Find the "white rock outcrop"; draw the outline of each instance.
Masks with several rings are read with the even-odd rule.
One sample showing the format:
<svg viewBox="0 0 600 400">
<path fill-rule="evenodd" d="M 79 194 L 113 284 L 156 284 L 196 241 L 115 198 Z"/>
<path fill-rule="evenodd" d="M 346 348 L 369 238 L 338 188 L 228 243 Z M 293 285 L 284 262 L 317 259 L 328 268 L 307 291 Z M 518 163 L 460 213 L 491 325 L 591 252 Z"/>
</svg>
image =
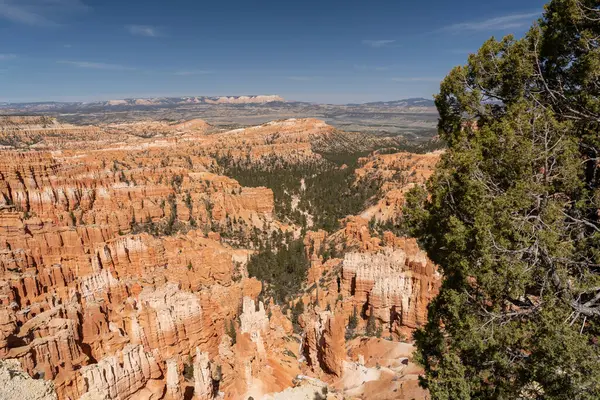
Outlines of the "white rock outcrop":
<svg viewBox="0 0 600 400">
<path fill-rule="evenodd" d="M 23 371 L 18 361 L 13 359 L 0 361 L 0 399 L 31 400 L 57 400 L 57 396 L 55 392 L 53 383 L 45 380 L 35 380 Z"/>
</svg>

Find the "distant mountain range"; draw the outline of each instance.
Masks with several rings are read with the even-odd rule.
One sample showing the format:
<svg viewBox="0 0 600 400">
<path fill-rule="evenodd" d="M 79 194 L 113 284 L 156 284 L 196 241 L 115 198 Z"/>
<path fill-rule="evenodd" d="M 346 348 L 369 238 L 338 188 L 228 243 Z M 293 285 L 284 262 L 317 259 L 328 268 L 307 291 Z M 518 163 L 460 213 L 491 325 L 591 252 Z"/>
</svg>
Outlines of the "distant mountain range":
<svg viewBox="0 0 600 400">
<path fill-rule="evenodd" d="M 435 104 L 433 100 L 422 98 L 408 98 L 410 99 L 397 100 L 393 101 L 377 102 L 364 103 L 359 105 L 365 106 L 378 107 L 435 107 Z"/>
<path fill-rule="evenodd" d="M 274 95 L 258 95 L 256 96 L 232 96 L 212 97 L 202 96 L 180 97 L 137 98 L 114 100 L 95 102 L 46 102 L 24 103 L 0 103 L 0 109 L 7 109 L 37 112 L 53 111 L 74 112 L 80 110 L 86 110 L 102 108 L 119 109 L 125 109 L 155 107 L 159 108 L 198 104 L 268 104 L 282 102 L 286 102 L 282 97 Z"/>
<path fill-rule="evenodd" d="M 250 95 L 246 96 L 232 96 L 212 97 L 202 96 L 180 97 L 137 98 L 96 102 L 46 102 L 24 103 L 0 103 L 0 110 L 7 112 L 54 112 L 71 113 L 81 111 L 100 111 L 104 109 L 119 110 L 162 108 L 171 108 L 192 105 L 252 105 L 256 106 L 265 105 L 273 105 L 278 103 L 295 104 L 310 104 L 302 102 L 288 102 L 282 97 L 275 95 Z M 360 104 L 347 104 L 348 107 L 391 108 L 427 108 L 436 106 L 432 100 L 421 98 L 412 98 L 395 101 L 375 102 Z"/>
</svg>

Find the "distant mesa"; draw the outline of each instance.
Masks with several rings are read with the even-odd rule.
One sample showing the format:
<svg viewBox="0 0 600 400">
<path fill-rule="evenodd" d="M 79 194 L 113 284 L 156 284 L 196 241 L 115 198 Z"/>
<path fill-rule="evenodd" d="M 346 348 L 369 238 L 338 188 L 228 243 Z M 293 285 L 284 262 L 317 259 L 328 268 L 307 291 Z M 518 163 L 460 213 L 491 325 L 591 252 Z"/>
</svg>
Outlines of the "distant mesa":
<svg viewBox="0 0 600 400">
<path fill-rule="evenodd" d="M 318 105 L 318 103 L 309 103 L 293 101 L 289 101 L 278 95 L 243 95 L 239 96 L 195 96 L 115 99 L 106 101 L 90 102 L 45 102 L 23 103 L 0 103 L 0 111 L 9 112 L 75 112 L 111 109 L 115 110 L 124 109 L 167 108 L 175 108 L 180 106 L 197 105 L 237 105 L 266 106 L 281 103 L 286 103 L 293 106 L 295 104 L 300 106 L 308 104 Z M 423 98 L 409 98 L 409 99 L 340 105 L 339 107 L 351 107 L 417 109 L 424 109 L 436 107 L 432 100 Z"/>
<path fill-rule="evenodd" d="M 0 110 L 6 110 L 14 112 L 54 112 L 58 111 L 69 112 L 76 112 L 88 110 L 100 110 L 108 108 L 115 109 L 123 108 L 126 109 L 131 109 L 151 107 L 156 108 L 168 108 L 193 104 L 211 104 L 216 105 L 225 104 L 248 105 L 263 105 L 286 102 L 286 100 L 280 96 L 276 95 L 244 95 L 242 96 L 218 96 L 214 97 L 202 96 L 167 97 L 145 98 L 113 99 L 113 100 L 93 102 L 54 102 L 50 101 L 46 102 L 14 103 L 0 103 Z"/>
<path fill-rule="evenodd" d="M 109 100 L 107 103 L 107 105 L 112 106 L 127 105 L 127 101 L 125 100 Z"/>
<path fill-rule="evenodd" d="M 263 104 L 279 102 L 285 102 L 285 99 L 277 95 L 245 95 L 243 96 L 229 96 L 213 97 L 197 96 L 187 97 L 165 98 L 140 98 L 117 100 L 110 100 L 104 103 L 93 103 L 95 104 L 109 106 L 166 106 L 173 105 L 196 104 Z"/>
<path fill-rule="evenodd" d="M 282 97 L 275 95 L 270 95 L 268 96 L 251 96 L 229 97 L 220 97 L 215 100 L 211 98 L 207 98 L 204 102 L 211 104 L 246 104 L 257 103 L 261 104 L 277 102 L 286 102 Z"/>
</svg>

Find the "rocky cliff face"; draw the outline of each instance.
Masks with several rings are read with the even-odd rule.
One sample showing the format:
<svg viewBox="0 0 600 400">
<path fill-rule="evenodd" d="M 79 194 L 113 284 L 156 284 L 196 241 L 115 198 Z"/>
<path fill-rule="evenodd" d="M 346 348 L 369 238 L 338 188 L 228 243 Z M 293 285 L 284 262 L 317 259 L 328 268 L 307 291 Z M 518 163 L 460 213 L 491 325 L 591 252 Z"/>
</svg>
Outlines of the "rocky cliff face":
<svg viewBox="0 0 600 400">
<path fill-rule="evenodd" d="M 0 149 L 20 148 L 41 149 L 49 147 L 70 147 L 87 140 L 94 140 L 101 132 L 98 127 L 90 126 L 79 126 L 59 123 L 56 119 L 44 116 L 0 116 Z"/>
<path fill-rule="evenodd" d="M 105 396 L 110 399 L 127 398 L 135 394 L 143 395 L 148 398 L 162 398 L 165 388 L 161 380 L 163 373 L 155 357 L 150 353 L 145 352 L 141 346 L 129 345 L 115 355 L 105 357 L 95 364 L 83 368 L 78 374 L 78 381 L 76 390 L 79 394 L 88 393 Z"/>
<path fill-rule="evenodd" d="M 308 276 L 309 281 L 319 285 L 322 289 L 319 300 L 322 304 L 337 304 L 340 298 L 346 299 L 342 307 L 347 317 L 354 306 L 365 319 L 373 313 L 378 323 L 384 326 L 391 331 L 409 331 L 426 323 L 427 317 L 427 306 L 433 297 L 437 295 L 441 279 L 436 267 L 419 248 L 416 239 L 396 236 L 390 232 L 386 232 L 380 237 L 373 235 L 369 229 L 367 220 L 360 217 L 350 217 L 345 220 L 346 227 L 330 235 L 323 231 L 308 233 L 305 238 L 305 247 L 312 261 Z M 342 254 L 342 258 L 328 260 L 325 264 L 320 256 L 325 248 L 333 249 Z"/>
<path fill-rule="evenodd" d="M 342 315 L 335 315 L 329 311 L 322 311 L 316 309 L 312 312 L 308 312 L 303 315 L 302 325 L 305 332 L 304 349 L 304 353 L 313 372 L 329 374 L 339 377 L 343 376 L 344 361 L 346 357 L 345 352 L 345 322 Z"/>
<path fill-rule="evenodd" d="M 255 249 L 249 237 L 269 237 L 274 232 L 289 232 L 299 238 L 301 229 L 275 218 L 273 192 L 265 187 L 247 188 L 223 174 L 218 161 L 223 155 L 257 164 L 275 156 L 297 164 L 322 158 L 313 149 L 316 143 L 336 141 L 340 132 L 315 119 L 278 121 L 251 128 L 221 132 L 198 120 L 176 123 L 137 123 L 90 127 L 68 126 L 46 117 L 0 117 L 0 139 L 7 148 L 0 159 L 0 359 L 13 359 L 34 381 L 41 393 L 61 399 L 184 399 L 192 393 L 195 399 L 258 399 L 310 380 L 302 376 L 323 379 L 316 387 L 335 387 L 358 368 L 348 354 L 348 319 L 355 307 L 361 312 L 358 331 L 372 311 L 377 324 L 395 332 L 420 326 L 426 319 L 426 304 L 436 292 L 439 278 L 435 268 L 412 240 L 388 234 L 378 238 L 369 229 L 367 218 L 347 217 L 340 232 L 309 232 L 304 239 L 312 264 L 302 297 L 307 309 L 300 319 L 303 330 L 294 333 L 289 307 L 258 300 L 262 284 L 248 277 L 246 262 Z M 359 180 L 382 171 L 369 160 L 356 173 Z M 322 248 L 337 248 L 340 257 L 321 260 Z"/>
<path fill-rule="evenodd" d="M 139 396 L 143 398 L 179 397 L 183 392 L 179 379 L 184 362 L 190 356 L 216 357 L 226 321 L 234 319 L 244 296 L 255 297 L 260 290 L 260 283 L 246 278 L 243 265 L 250 251 L 223 245 L 219 235 L 202 233 L 235 218 L 240 235 L 255 228 L 266 229 L 267 224 L 278 225 L 273 216 L 273 195 L 268 189 L 242 187 L 232 179 L 209 172 L 215 161 L 206 156 L 183 155 L 189 150 L 136 136 L 140 148 L 133 150 L 126 144 L 98 151 L 92 142 L 76 146 L 75 141 L 45 142 L 59 151 L 52 152 L 4 152 L 0 166 L 0 357 L 17 359 L 30 376 L 54 381 L 59 398 L 104 397 L 112 399 Z M 40 134 L 45 140 L 65 128 L 53 120 L 35 118 L 5 119 L 2 131 L 21 135 Z M 195 121 L 175 127 L 191 135 L 203 135 L 204 124 Z M 93 128 L 98 140 L 110 143 L 114 133 Z M 81 142 L 90 131 L 82 127 L 78 137 Z M 145 150 L 153 145 L 159 146 L 161 152 Z M 128 127 L 130 134 L 140 132 L 139 127 Z M 198 383 L 205 390 L 212 381 Z"/>
<path fill-rule="evenodd" d="M 373 180 L 378 179 L 384 182 L 382 186 L 383 195 L 376 204 L 366 209 L 360 216 L 366 219 L 373 219 L 378 222 L 383 223 L 396 220 L 401 215 L 405 200 L 405 194 L 416 185 L 423 185 L 432 175 L 443 151 L 437 151 L 432 153 L 420 154 L 415 154 L 403 152 L 391 154 L 374 154 L 360 160 L 360 166 L 355 172 L 357 180 Z"/>
<path fill-rule="evenodd" d="M 196 351 L 196 355 L 193 366 L 194 392 L 194 396 L 196 400 L 208 400 L 214 398 L 214 388 L 210 366 L 209 354 L 203 353 L 197 347 Z"/>
<path fill-rule="evenodd" d="M 352 296 L 362 309 L 370 310 L 378 320 L 392 327 L 396 324 L 410 328 L 415 328 L 426 324 L 426 308 L 430 301 L 437 293 L 439 285 L 439 277 L 433 264 L 426 258 L 425 254 L 419 251 L 413 252 L 416 247 L 416 243 L 406 243 L 404 248 L 386 247 L 375 253 L 358 253 L 354 252 L 346 254 L 343 261 L 342 274 L 342 294 Z"/>
</svg>

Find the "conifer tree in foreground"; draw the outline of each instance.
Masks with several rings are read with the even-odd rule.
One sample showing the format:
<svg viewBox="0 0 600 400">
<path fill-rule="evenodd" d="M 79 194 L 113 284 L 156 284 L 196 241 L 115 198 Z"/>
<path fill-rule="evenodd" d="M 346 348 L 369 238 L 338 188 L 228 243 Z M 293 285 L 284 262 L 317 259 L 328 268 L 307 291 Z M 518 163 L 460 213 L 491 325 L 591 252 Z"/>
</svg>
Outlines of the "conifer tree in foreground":
<svg viewBox="0 0 600 400">
<path fill-rule="evenodd" d="M 453 69 L 442 83 L 435 101 L 440 114 L 439 132 L 449 146 L 426 190 L 416 189 L 410 193 L 405 211 L 406 219 L 434 262 L 440 266 L 444 279 L 440 295 L 430 304 L 428 325 L 416 334 L 419 358 L 426 370 L 421 384 L 429 390 L 433 399 L 600 399 L 600 0 L 554 0 L 546 5 L 544 14 L 523 39 L 488 40 L 476 54 L 470 56 L 467 65 Z"/>
</svg>

